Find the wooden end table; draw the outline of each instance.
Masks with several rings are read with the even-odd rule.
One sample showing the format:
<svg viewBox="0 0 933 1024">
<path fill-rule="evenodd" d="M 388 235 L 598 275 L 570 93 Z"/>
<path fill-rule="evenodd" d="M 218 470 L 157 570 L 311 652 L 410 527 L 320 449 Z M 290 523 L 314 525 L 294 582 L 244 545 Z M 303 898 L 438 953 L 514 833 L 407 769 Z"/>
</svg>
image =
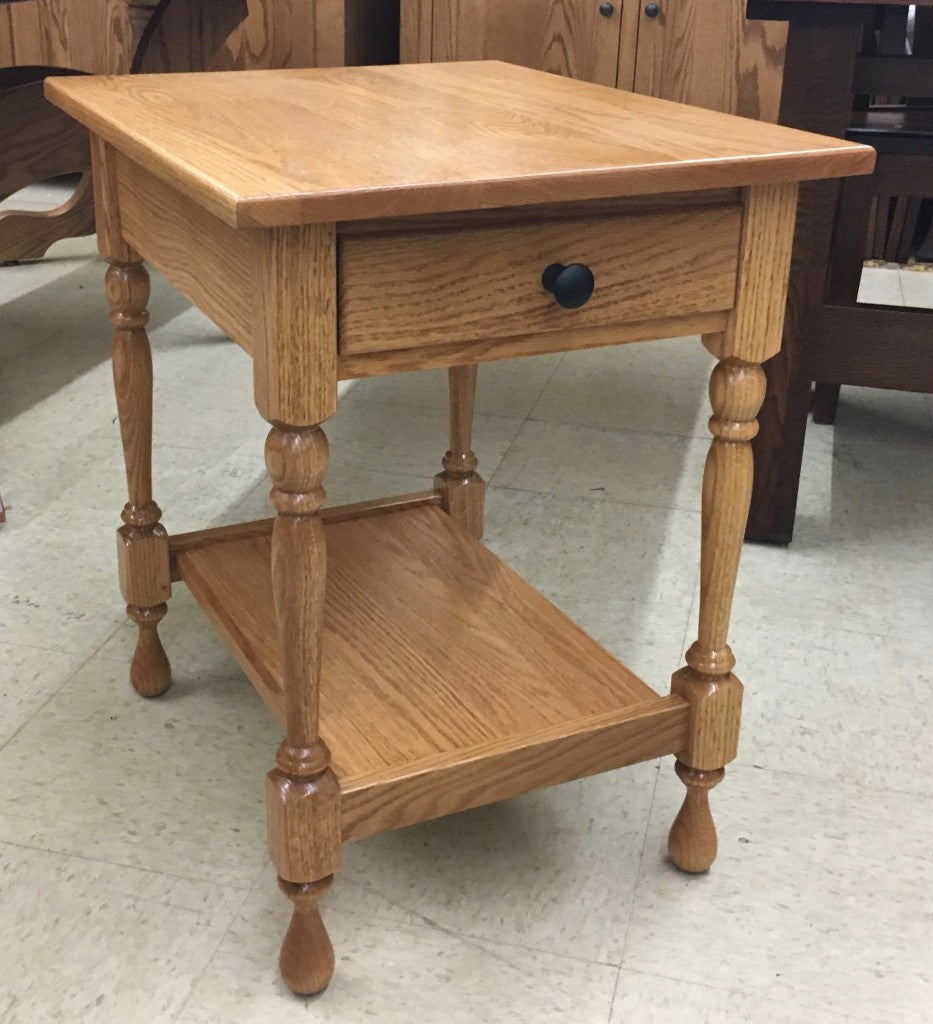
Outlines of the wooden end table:
<svg viewBox="0 0 933 1024">
<path fill-rule="evenodd" d="M 92 130 L 99 236 L 114 327 L 114 374 L 130 492 L 118 538 L 120 583 L 139 637 L 130 675 L 138 693 L 153 698 L 168 689 L 171 670 L 157 633 L 174 581 L 188 585 L 285 729 L 268 781 L 269 848 L 284 892 L 295 904 L 280 960 L 284 980 L 298 993 L 319 992 L 331 977 L 335 958 L 317 907 L 339 865 L 341 843 L 673 752 L 688 794 L 670 834 L 670 857 L 685 872 L 706 871 L 717 853 L 707 795 L 735 755 L 742 693 L 726 636 L 752 477 L 751 441 L 765 388 L 761 363 L 779 348 L 799 180 L 871 171 L 872 149 L 490 62 L 356 69 L 50 80 L 47 95 Z M 470 443 L 477 362 L 699 332 L 719 360 L 710 385 L 713 441 L 704 481 L 699 635 L 666 696 L 659 696 L 481 545 L 484 487 Z M 276 518 L 169 537 L 150 486 L 152 373 L 145 312 L 149 288 L 143 258 L 156 266 L 253 356 L 255 405 L 271 425 L 265 448 Z M 324 508 L 328 445 L 321 425 L 336 409 L 338 380 L 437 366 L 450 367 L 451 439 L 432 491 L 344 507 Z"/>
</svg>

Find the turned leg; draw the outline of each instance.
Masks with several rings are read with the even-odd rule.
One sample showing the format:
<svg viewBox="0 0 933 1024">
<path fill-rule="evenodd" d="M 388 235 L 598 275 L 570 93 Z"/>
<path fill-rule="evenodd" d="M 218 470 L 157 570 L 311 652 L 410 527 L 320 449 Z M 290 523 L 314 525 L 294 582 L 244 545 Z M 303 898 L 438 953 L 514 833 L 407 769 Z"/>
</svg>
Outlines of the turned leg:
<svg viewBox="0 0 933 1024">
<path fill-rule="evenodd" d="M 130 619 L 139 627 L 138 639 L 131 667 L 131 683 L 139 694 L 150 698 L 164 693 L 171 684 L 170 666 L 156 629 L 166 612 L 171 589 L 168 536 L 160 522 L 161 511 L 152 496 L 151 467 L 152 431 L 152 364 L 150 346 L 145 327 L 148 319 L 149 276 L 141 261 L 111 263 L 106 275 L 106 287 L 115 333 L 113 348 L 113 372 L 128 486 L 128 501 L 122 512 L 123 525 L 118 531 L 118 559 L 120 583 Z"/>
<path fill-rule="evenodd" d="M 472 448 L 472 433 L 477 373 L 477 366 L 468 365 L 449 368 L 450 422 L 450 448 L 442 459 L 443 472 L 435 476 L 435 489 L 443 495 L 446 510 L 463 529 L 478 539 L 482 539 L 485 489 L 485 481 L 476 471 L 478 463 Z"/>
<path fill-rule="evenodd" d="M 753 470 L 751 442 L 757 431 L 756 416 L 764 397 L 765 377 L 760 366 L 729 357 L 715 367 L 709 388 L 713 413 L 709 424 L 713 439 L 705 467 L 702 506 L 701 588 L 698 638 L 686 654 L 687 665 L 672 676 L 672 692 L 689 702 L 691 714 L 687 747 L 679 753 L 675 771 L 687 787 L 685 802 L 671 829 L 668 848 L 671 859 L 682 871 L 706 872 L 717 855 L 717 840 L 708 800 L 709 791 L 724 778 L 724 766 L 736 757 L 743 687 L 732 671 L 735 662 L 727 641 L 732 600 L 751 493 Z M 709 346 L 715 353 L 718 347 L 715 339 Z"/>
<path fill-rule="evenodd" d="M 318 512 L 324 500 L 323 479 L 329 454 L 326 438 L 321 428 L 273 425 L 266 443 L 266 463 L 273 482 L 271 498 L 277 512 L 272 541 L 272 575 L 281 654 L 287 731 L 267 780 L 269 851 L 279 874 L 281 890 L 294 902 L 293 916 L 281 950 L 280 966 L 283 979 L 296 994 L 313 994 L 327 986 L 334 969 L 334 953 L 317 905 L 329 887 L 340 860 L 340 810 L 338 781 L 329 766 L 330 753 L 319 735 L 319 694 L 324 618 L 326 552 L 323 526 Z"/>
</svg>

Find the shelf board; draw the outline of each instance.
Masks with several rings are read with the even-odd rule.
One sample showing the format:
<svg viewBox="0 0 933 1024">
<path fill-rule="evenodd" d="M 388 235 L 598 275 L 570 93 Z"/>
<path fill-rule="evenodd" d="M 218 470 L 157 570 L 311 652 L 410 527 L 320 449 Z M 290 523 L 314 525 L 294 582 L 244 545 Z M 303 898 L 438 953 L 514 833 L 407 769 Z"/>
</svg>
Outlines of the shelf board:
<svg viewBox="0 0 933 1024">
<path fill-rule="evenodd" d="M 327 598 L 321 696 L 321 729 L 341 785 L 344 837 L 356 838 L 678 750 L 685 740 L 687 707 L 678 697 L 660 697 L 481 544 L 465 534 L 439 507 L 423 506 L 327 525 Z M 284 715 L 281 672 L 271 581 L 271 537 L 268 533 L 212 542 L 206 530 L 203 545 L 177 552 L 177 571 L 223 635 L 256 688 L 280 718 Z"/>
</svg>

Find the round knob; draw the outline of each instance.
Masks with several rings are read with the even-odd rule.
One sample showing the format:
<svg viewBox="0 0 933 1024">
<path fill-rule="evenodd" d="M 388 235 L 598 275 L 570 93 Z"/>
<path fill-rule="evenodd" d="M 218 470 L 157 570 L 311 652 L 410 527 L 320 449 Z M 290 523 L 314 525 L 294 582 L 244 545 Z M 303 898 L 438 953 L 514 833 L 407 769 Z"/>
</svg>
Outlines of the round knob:
<svg viewBox="0 0 933 1024">
<path fill-rule="evenodd" d="M 614 14 L 615 10 L 614 4 L 609 2 L 604 2 L 599 4 L 599 13 L 604 17 L 609 18 Z"/>
<path fill-rule="evenodd" d="M 576 309 L 586 304 L 592 296 L 595 286 L 595 278 L 590 268 L 582 264 L 565 265 L 555 262 L 546 268 L 542 276 L 542 284 L 546 291 L 552 292 L 558 304 L 567 309 Z"/>
<path fill-rule="evenodd" d="M 645 15 L 650 18 L 657 18 L 661 11 L 659 3 L 649 3 L 645 6 L 644 11 Z"/>
</svg>

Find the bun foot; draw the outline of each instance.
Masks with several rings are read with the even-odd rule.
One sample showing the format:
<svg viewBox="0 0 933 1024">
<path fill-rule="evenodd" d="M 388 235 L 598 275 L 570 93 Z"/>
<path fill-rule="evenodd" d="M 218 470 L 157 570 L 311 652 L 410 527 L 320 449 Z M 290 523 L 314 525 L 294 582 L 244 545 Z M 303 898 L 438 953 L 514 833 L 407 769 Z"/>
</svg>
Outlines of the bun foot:
<svg viewBox="0 0 933 1024">
<path fill-rule="evenodd" d="M 669 833 L 668 850 L 671 860 L 680 870 L 690 873 L 703 873 L 710 868 L 717 855 L 718 844 L 716 832 L 709 805 L 709 791 L 723 779 L 725 773 L 723 768 L 710 771 L 697 770 L 677 761 L 674 770 L 687 788 L 685 799 Z"/>
<path fill-rule="evenodd" d="M 312 995 L 320 992 L 328 985 L 334 972 L 335 960 L 333 948 L 317 906 L 319 898 L 331 887 L 332 877 L 322 881 L 308 884 L 296 884 L 279 879 L 279 886 L 295 905 L 291 921 L 282 946 L 279 962 L 282 978 L 292 991 L 300 995 Z"/>
<path fill-rule="evenodd" d="M 131 666 L 131 682 L 136 692 L 143 697 L 150 698 L 160 696 L 168 690 L 171 684 L 171 672 L 169 660 L 157 632 L 157 625 L 166 614 L 167 605 L 163 604 L 150 608 L 128 607 L 128 616 L 139 626 L 139 634 Z"/>
</svg>

